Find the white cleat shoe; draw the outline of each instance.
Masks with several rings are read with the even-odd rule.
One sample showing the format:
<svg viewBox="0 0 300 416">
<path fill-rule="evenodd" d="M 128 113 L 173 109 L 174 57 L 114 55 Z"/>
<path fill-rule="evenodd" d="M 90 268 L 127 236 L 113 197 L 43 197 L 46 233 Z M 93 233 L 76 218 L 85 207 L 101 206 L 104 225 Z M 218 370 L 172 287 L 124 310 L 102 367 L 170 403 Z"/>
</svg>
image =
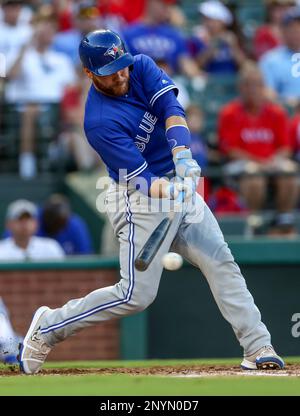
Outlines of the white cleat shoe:
<svg viewBox="0 0 300 416">
<path fill-rule="evenodd" d="M 285 364 L 281 357 L 277 355 L 275 351 L 272 346 L 264 346 L 255 353 L 250 356 L 245 356 L 241 364 L 241 368 L 245 370 L 278 370 L 283 369 Z"/>
<path fill-rule="evenodd" d="M 46 359 L 51 349 L 44 341 L 40 332 L 41 325 L 40 325 L 42 316 L 51 308 L 44 306 L 38 309 L 35 314 L 32 321 L 29 329 L 23 341 L 20 345 L 20 352 L 18 357 L 20 365 L 20 369 L 23 373 L 28 374 L 35 374 L 39 371 Z"/>
</svg>

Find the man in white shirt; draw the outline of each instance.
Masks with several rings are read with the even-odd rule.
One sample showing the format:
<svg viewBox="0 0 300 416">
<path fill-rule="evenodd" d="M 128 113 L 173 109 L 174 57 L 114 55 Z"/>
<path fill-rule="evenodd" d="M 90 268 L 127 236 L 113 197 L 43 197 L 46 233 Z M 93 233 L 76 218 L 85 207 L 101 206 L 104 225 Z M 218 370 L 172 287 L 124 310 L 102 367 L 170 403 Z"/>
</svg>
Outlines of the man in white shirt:
<svg viewBox="0 0 300 416">
<path fill-rule="evenodd" d="M 0 12 L 0 53 L 4 54 L 9 62 L 11 57 L 19 53 L 21 48 L 27 43 L 28 43 L 32 36 L 33 29 L 29 21 L 19 20 L 22 14 L 23 8 L 22 6 L 23 2 L 22 0 L 4 0 L 1 2 L 2 6 Z"/>
<path fill-rule="evenodd" d="M 35 205 L 29 201 L 25 200 L 18 200 L 9 205 L 6 216 L 6 226 L 12 236 L 4 240 L 0 241 L 0 261 L 6 261 L 47 260 L 60 260 L 64 258 L 64 251 L 56 241 L 48 238 L 38 237 L 34 236 L 38 227 L 37 214 L 37 209 Z M 15 333 L 9 318 L 9 314 L 0 296 L 0 361 L 7 363 L 16 363 L 17 348 L 21 338 Z"/>
<path fill-rule="evenodd" d="M 37 209 L 35 205 L 29 201 L 25 200 L 17 200 L 8 206 L 6 218 L 6 228 L 11 233 L 11 237 L 5 239 L 0 242 L 0 261 L 4 261 L 49 260 L 60 260 L 64 258 L 64 252 L 60 245 L 55 240 L 41 237 L 36 237 L 35 235 L 38 226 L 37 213 Z"/>
<path fill-rule="evenodd" d="M 41 112 L 49 110 L 49 105 L 54 104 L 60 104 L 66 87 L 75 83 L 76 79 L 76 73 L 73 65 L 70 59 L 63 54 L 52 50 L 51 47 L 57 26 L 54 16 L 50 15 L 36 15 L 34 22 L 34 35 L 18 52 L 7 56 L 7 82 L 5 90 L 5 98 L 8 103 L 15 104 L 21 113 L 20 139 L 21 143 L 19 166 L 20 176 L 25 179 L 29 179 L 35 176 L 37 171 L 36 160 L 34 153 L 34 148 L 35 124 Z"/>
</svg>

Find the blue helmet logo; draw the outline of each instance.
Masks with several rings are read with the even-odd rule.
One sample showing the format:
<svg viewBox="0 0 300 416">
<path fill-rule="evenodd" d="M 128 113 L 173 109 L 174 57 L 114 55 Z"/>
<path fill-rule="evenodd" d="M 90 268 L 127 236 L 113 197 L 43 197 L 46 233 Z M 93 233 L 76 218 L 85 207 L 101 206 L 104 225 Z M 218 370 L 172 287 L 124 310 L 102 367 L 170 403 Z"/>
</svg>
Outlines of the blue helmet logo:
<svg viewBox="0 0 300 416">
<path fill-rule="evenodd" d="M 114 44 L 113 44 L 111 48 L 108 49 L 104 55 L 107 56 L 107 55 L 113 57 L 115 59 L 123 55 L 124 54 L 124 50 L 120 47 L 119 47 Z"/>
</svg>

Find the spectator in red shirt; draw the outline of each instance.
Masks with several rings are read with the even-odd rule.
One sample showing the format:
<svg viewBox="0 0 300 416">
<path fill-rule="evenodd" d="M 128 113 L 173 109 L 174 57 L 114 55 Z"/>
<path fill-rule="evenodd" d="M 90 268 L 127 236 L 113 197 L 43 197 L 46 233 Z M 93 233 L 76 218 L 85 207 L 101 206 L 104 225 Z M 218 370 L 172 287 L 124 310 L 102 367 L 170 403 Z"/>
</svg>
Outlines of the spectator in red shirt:
<svg viewBox="0 0 300 416">
<path fill-rule="evenodd" d="M 219 141 L 220 149 L 229 162 L 225 167 L 225 171 L 231 177 L 239 178 L 240 191 L 250 211 L 254 212 L 260 210 L 263 206 L 266 198 L 268 178 L 271 178 L 274 183 L 276 192 L 276 207 L 279 213 L 285 213 L 293 210 L 297 202 L 298 195 L 296 175 L 296 164 L 290 160 L 291 152 L 291 147 L 288 134 L 288 121 L 286 113 L 279 105 L 269 102 L 265 97 L 265 85 L 261 74 L 256 65 L 250 63 L 241 71 L 239 80 L 240 98 L 229 103 L 221 110 L 219 121 Z"/>
<path fill-rule="evenodd" d="M 267 7 L 267 23 L 259 27 L 256 32 L 254 38 L 253 43 L 254 55 L 256 59 L 260 59 L 263 54 L 272 49 L 282 44 L 282 28 L 281 24 L 283 16 L 289 8 L 296 5 L 296 0 L 265 0 Z"/>
</svg>

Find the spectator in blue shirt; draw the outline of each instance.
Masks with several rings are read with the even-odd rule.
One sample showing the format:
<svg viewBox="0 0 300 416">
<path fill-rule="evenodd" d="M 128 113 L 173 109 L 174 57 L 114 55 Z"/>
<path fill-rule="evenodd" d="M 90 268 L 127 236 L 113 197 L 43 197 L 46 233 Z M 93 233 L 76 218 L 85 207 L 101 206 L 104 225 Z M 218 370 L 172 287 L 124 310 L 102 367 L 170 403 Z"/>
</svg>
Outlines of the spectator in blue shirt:
<svg viewBox="0 0 300 416">
<path fill-rule="evenodd" d="M 202 18 L 202 23 L 201 30 L 192 37 L 190 41 L 191 52 L 197 59 L 201 68 L 209 74 L 235 74 L 245 58 L 244 54 L 239 46 L 238 40 L 235 34 L 227 28 L 233 23 L 233 17 L 229 9 L 220 2 L 214 0 L 210 0 L 203 3 L 199 6 L 199 11 Z"/>
<path fill-rule="evenodd" d="M 300 49 L 300 7 L 294 7 L 285 14 L 282 21 L 283 39 L 284 44 L 264 54 L 260 62 L 260 67 L 263 73 L 268 90 L 270 99 L 279 99 L 283 102 L 292 106 L 296 105 L 300 98 L 300 61 L 299 57 Z"/>
<path fill-rule="evenodd" d="M 170 10 L 170 6 L 167 0 L 153 0 L 148 2 L 146 12 L 145 19 L 141 22 L 131 25 L 124 31 L 123 36 L 128 48 L 133 55 L 144 54 L 149 56 L 156 61 L 166 61 L 172 68 L 174 72 L 184 74 L 191 78 L 201 75 L 195 63 L 191 58 L 188 51 L 187 44 L 185 39 L 179 30 L 169 24 Z"/>
<path fill-rule="evenodd" d="M 87 255 L 92 253 L 91 237 L 86 224 L 81 217 L 72 213 L 67 199 L 61 195 L 52 195 L 40 211 L 40 225 L 37 235 L 40 236 L 53 238 L 60 244 L 67 255 Z"/>
</svg>

